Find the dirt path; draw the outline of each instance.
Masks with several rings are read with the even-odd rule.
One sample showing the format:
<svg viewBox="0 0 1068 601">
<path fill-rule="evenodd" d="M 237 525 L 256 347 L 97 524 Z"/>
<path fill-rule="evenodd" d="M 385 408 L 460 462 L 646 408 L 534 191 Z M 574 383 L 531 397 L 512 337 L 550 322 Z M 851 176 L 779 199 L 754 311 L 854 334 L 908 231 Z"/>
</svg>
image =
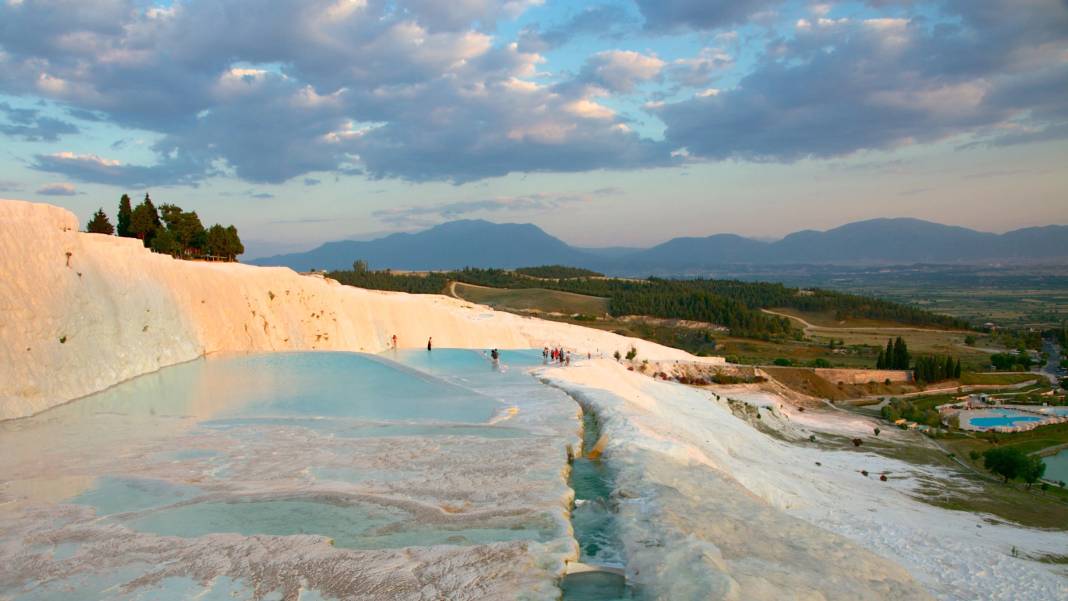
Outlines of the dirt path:
<svg viewBox="0 0 1068 601">
<path fill-rule="evenodd" d="M 950 330 L 930 328 L 908 327 L 857 326 L 821 326 L 813 324 L 800 317 L 767 309 L 761 309 L 761 311 L 767 314 L 788 318 L 799 322 L 806 330 L 829 331 L 899 331 L 956 333 L 958 334 L 964 332 L 961 330 Z"/>
</svg>

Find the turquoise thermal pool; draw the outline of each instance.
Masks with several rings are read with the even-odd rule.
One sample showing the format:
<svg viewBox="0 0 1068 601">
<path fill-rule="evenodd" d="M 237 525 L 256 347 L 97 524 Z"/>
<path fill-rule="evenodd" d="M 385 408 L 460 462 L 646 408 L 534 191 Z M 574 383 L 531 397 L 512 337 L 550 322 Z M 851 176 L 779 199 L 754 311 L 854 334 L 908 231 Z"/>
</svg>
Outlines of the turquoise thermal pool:
<svg viewBox="0 0 1068 601">
<path fill-rule="evenodd" d="M 536 380 L 527 369 L 541 364 L 540 351 L 504 352 L 499 365 L 478 351 L 436 350 L 374 356 L 349 353 L 300 353 L 232 356 L 197 361 L 164 369 L 27 419 L 0 423 L 0 452 L 6 458 L 0 474 L 0 597 L 24 600 L 141 599 L 209 599 L 454 598 L 514 597 L 518 590 L 533 599 L 555 597 L 564 559 L 576 552 L 568 521 L 567 449 L 578 445 L 578 408 L 567 395 Z"/>
</svg>

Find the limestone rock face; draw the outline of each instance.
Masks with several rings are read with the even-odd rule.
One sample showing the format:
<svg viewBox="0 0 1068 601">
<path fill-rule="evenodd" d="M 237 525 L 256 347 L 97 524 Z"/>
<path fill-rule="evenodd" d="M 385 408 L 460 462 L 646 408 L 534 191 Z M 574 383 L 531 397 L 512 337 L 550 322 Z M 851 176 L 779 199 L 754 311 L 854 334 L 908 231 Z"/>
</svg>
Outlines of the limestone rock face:
<svg viewBox="0 0 1068 601">
<path fill-rule="evenodd" d="M 641 358 L 696 360 L 682 351 L 587 328 L 516 316 L 444 296 L 381 292 L 343 286 L 327 278 L 299 274 L 287 268 L 257 267 L 239 264 L 184 261 L 147 251 L 138 240 L 78 232 L 80 224 L 73 213 L 51 205 L 0 199 L 0 419 L 23 417 L 162 367 L 212 353 L 323 350 L 378 352 L 387 349 L 395 333 L 401 347 L 422 347 L 432 335 L 435 346 L 465 348 L 525 348 L 559 344 L 577 352 L 606 353 L 637 347 Z"/>
</svg>

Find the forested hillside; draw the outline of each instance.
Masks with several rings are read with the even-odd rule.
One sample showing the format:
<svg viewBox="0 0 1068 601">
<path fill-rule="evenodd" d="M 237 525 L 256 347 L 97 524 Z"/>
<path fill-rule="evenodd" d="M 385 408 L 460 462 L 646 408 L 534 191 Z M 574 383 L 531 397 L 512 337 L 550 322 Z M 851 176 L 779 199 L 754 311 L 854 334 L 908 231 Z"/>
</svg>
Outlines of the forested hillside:
<svg viewBox="0 0 1068 601">
<path fill-rule="evenodd" d="M 527 268 L 519 273 L 497 269 L 468 269 L 422 275 L 398 274 L 363 269 L 330 272 L 330 276 L 345 284 L 367 288 L 418 293 L 444 293 L 449 281 L 501 288 L 523 289 L 535 287 L 607 298 L 611 316 L 639 315 L 706 322 L 724 326 L 735 336 L 765 339 L 799 336 L 789 319 L 763 313 L 763 308 L 791 308 L 808 312 L 833 312 L 841 319 L 853 317 L 885 320 L 911 325 L 967 329 L 967 324 L 956 319 L 908 306 L 872 298 L 824 290 L 802 290 L 777 284 L 705 279 L 675 280 L 654 278 L 635 280 L 589 277 L 577 277 L 531 281 L 531 273 L 571 274 L 561 267 Z"/>
</svg>

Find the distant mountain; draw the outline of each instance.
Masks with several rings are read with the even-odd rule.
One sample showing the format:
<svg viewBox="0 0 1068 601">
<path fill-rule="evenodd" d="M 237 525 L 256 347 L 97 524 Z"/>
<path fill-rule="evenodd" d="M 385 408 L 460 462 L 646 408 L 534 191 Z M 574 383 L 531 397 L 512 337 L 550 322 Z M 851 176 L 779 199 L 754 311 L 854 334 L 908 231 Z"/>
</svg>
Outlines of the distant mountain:
<svg viewBox="0 0 1068 601">
<path fill-rule="evenodd" d="M 459 268 L 467 266 L 509 268 L 534 265 L 559 264 L 583 267 L 618 275 L 677 274 L 694 273 L 724 265 L 840 264 L 845 265 L 935 263 L 1027 262 L 1068 259 L 1068 225 L 1025 228 L 999 235 L 919 220 L 902 218 L 855 222 L 825 231 L 802 230 L 770 243 L 730 234 L 676 238 L 648 249 L 583 249 L 572 247 L 531 224 L 498 224 L 480 220 L 452 221 L 415 234 L 395 234 L 376 240 L 331 242 L 307 252 L 257 259 L 250 263 L 262 265 L 283 265 L 298 269 L 349 269 L 355 259 L 367 260 L 371 267 L 407 270 L 435 270 Z"/>
<path fill-rule="evenodd" d="M 765 242 L 724 234 L 700 238 L 678 238 L 639 253 L 621 258 L 612 271 L 640 271 L 650 269 L 663 272 L 698 270 L 722 265 L 853 264 L 965 263 L 1015 261 L 1068 260 L 1068 226 L 1052 226 L 1022 229 L 1000 235 L 908 218 L 888 219 L 884 218 L 851 223 L 824 232 L 809 230 L 796 232 L 774 242 Z"/>
<path fill-rule="evenodd" d="M 620 259 L 619 266 L 635 269 L 691 269 L 709 265 L 709 258 L 714 257 L 718 264 L 741 264 L 762 261 L 769 244 L 732 234 L 718 234 L 707 237 L 685 237 L 675 238 L 651 248 Z"/>
<path fill-rule="evenodd" d="M 252 260 L 251 264 L 287 266 L 299 271 L 349 269 L 356 259 L 366 260 L 372 269 L 423 270 L 441 270 L 471 267 L 510 268 L 549 264 L 584 265 L 594 260 L 594 256 L 571 247 L 532 224 L 500 224 L 479 220 L 460 220 L 442 224 L 421 232 L 393 234 L 376 240 L 330 242 L 307 252 L 279 255 Z"/>
</svg>

